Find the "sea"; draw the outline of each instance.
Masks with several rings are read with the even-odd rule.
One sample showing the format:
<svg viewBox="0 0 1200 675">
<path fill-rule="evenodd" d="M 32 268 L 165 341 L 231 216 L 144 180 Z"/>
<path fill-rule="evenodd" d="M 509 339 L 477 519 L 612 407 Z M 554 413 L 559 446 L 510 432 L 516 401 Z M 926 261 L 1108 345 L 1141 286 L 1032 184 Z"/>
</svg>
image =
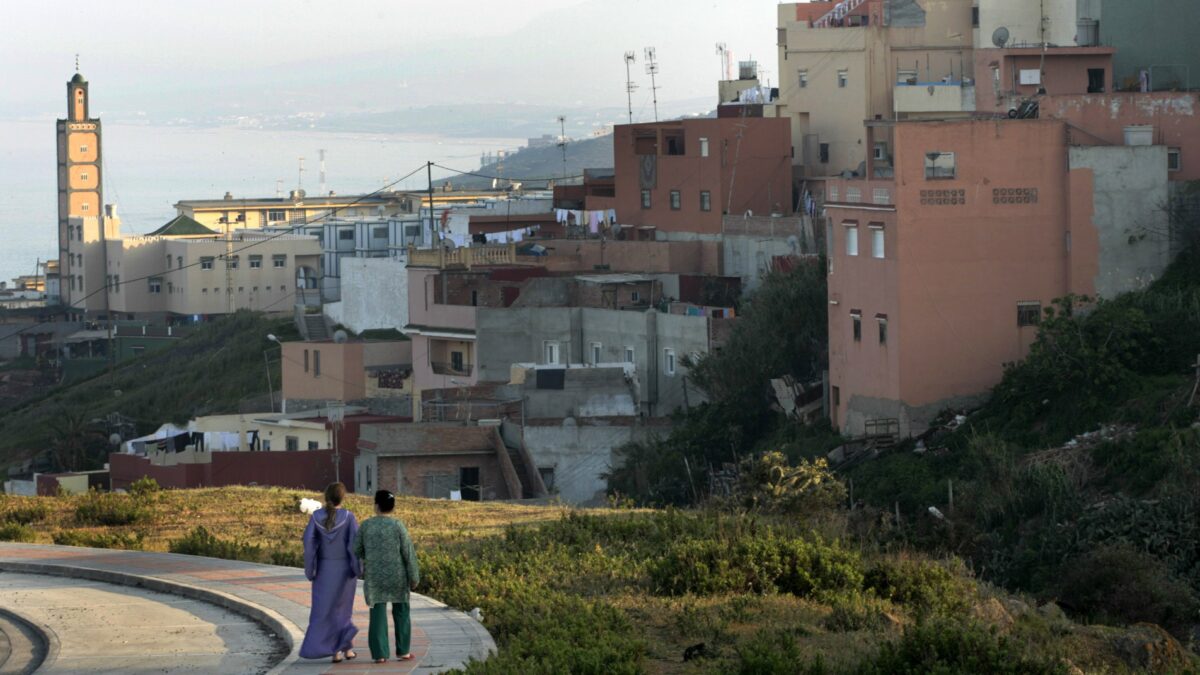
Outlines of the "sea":
<svg viewBox="0 0 1200 675">
<path fill-rule="evenodd" d="M 227 191 L 237 198 L 274 197 L 280 188 L 285 195 L 298 186 L 315 195 L 320 188 L 319 150 L 325 150 L 326 189 L 343 195 L 372 192 L 417 171 L 391 189 L 425 190 L 427 160 L 461 171 L 477 170 L 482 153 L 521 148 L 526 139 L 506 138 L 463 138 L 421 135 L 285 130 L 279 131 L 232 127 L 205 128 L 104 122 L 102 139 L 104 200 L 117 206 L 124 234 L 143 234 L 154 230 L 175 216 L 174 203 L 188 199 L 221 199 Z M 35 272 L 37 262 L 56 255 L 57 240 L 55 120 L 0 121 L 0 282 Z M 434 180 L 455 175 L 434 167 Z"/>
</svg>

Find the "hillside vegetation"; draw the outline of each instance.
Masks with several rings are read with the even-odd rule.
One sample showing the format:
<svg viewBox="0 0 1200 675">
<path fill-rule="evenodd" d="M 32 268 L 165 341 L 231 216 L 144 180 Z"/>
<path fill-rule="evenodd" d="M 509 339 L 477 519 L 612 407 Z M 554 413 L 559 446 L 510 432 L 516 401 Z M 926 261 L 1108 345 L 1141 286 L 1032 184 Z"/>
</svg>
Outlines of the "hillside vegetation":
<svg viewBox="0 0 1200 675">
<path fill-rule="evenodd" d="M 553 180 L 564 175 L 564 169 L 562 149 L 556 146 L 536 148 L 524 148 L 504 158 L 502 168 L 494 162 L 475 171 L 483 176 L 501 176 L 510 180 L 537 179 L 542 180 L 528 180 L 528 188 L 544 185 L 547 179 Z M 584 169 L 613 167 L 613 138 L 611 133 L 603 136 L 569 141 L 567 146 L 565 171 L 568 176 L 580 176 Z M 482 188 L 491 187 L 491 179 L 478 176 L 463 175 L 450 178 L 449 182 L 456 188 Z M 466 170 L 462 167 L 455 166 L 451 168 Z"/>
<path fill-rule="evenodd" d="M 696 511 L 569 510 L 563 508 L 399 498 L 396 514 L 407 522 L 419 549 L 423 582 L 420 591 L 465 610 L 481 606 L 485 624 L 501 646 L 499 654 L 467 668 L 468 673 L 542 674 L 573 673 L 1070 673 L 1075 666 L 1090 672 L 1135 672 L 1137 654 L 1146 649 L 1175 668 L 1193 663 L 1173 642 L 1149 629 L 1130 631 L 1073 624 L 1054 606 L 1039 608 L 1029 599 L 1002 593 L 976 581 L 960 562 L 865 547 L 849 534 L 856 528 L 835 505 L 845 490 L 819 465 L 810 474 L 825 486 L 797 501 L 767 502 L 801 508 L 783 514 L 770 508 Z M 271 488 L 160 490 L 150 481 L 142 481 L 128 494 L 96 494 L 49 497 L 0 497 L 0 539 L 84 546 L 168 551 L 297 566 L 303 563 L 299 538 L 307 518 L 297 510 L 300 499 L 318 494 Z M 346 503 L 360 519 L 369 516 L 369 499 L 353 494 Z"/>
<path fill-rule="evenodd" d="M 56 470 L 99 468 L 107 458 L 109 430 L 106 425 L 93 423 L 112 412 L 134 419 L 138 433 L 149 433 L 165 422 L 182 423 L 197 415 L 238 412 L 242 404 L 251 404 L 261 411 L 269 408 L 267 374 L 263 351 L 277 346 L 265 337 L 273 333 L 281 339 L 298 339 L 298 334 L 291 319 L 278 319 L 244 311 L 202 325 L 172 348 L 147 354 L 118 364 L 112 380 L 106 371 L 76 383 L 52 389 L 0 413 L 0 458 L 12 462 L 49 450 Z M 271 378 L 277 387 L 281 381 L 277 351 L 271 363 Z"/>
</svg>

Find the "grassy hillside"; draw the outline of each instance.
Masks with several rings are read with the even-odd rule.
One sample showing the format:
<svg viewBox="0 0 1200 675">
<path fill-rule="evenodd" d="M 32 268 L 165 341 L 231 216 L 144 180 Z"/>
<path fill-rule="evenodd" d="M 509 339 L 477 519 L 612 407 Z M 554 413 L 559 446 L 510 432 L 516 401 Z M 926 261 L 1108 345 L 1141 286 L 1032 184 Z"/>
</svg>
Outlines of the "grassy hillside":
<svg viewBox="0 0 1200 675">
<path fill-rule="evenodd" d="M 183 422 L 196 415 L 236 412 L 241 404 L 257 404 L 263 411 L 269 406 L 263 350 L 276 346 L 265 338 L 272 333 L 283 339 L 299 337 L 291 319 L 273 319 L 257 313 L 241 312 L 203 325 L 171 349 L 156 352 L 119 364 L 111 381 L 107 371 L 76 383 L 54 389 L 0 413 L 0 460 L 16 461 L 50 449 L 60 463 L 81 469 L 103 464 L 109 432 L 105 426 L 91 423 L 112 412 L 135 419 L 139 433 L 149 433 L 165 422 Z M 277 350 L 270 375 L 276 387 L 281 383 Z"/>
<path fill-rule="evenodd" d="M 1178 647 L 1148 628 L 1138 632 L 1074 624 L 1054 606 L 1039 609 L 1028 599 L 1001 593 L 975 581 L 960 563 L 911 554 L 882 552 L 839 538 L 856 527 L 840 515 L 777 516 L 691 511 L 572 510 L 504 504 L 437 501 L 402 497 L 396 509 L 416 539 L 422 568 L 422 592 L 464 609 L 482 607 L 486 625 L 501 646 L 500 655 L 468 667 L 470 673 L 925 673 L 1070 673 L 1072 665 L 1088 672 L 1134 673 L 1130 654 L 1146 646 L 1178 669 L 1192 663 Z M 297 509 L 298 499 L 316 494 L 266 488 L 225 488 L 45 498 L 0 497 L 0 539 L 181 552 L 295 565 L 300 564 L 299 537 L 306 519 Z M 348 505 L 361 519 L 370 513 L 367 498 L 352 495 Z"/>
<path fill-rule="evenodd" d="M 556 146 L 531 149 L 526 148 L 504 158 L 502 173 L 497 164 L 489 164 L 476 172 L 488 176 L 502 175 L 515 180 L 523 178 L 555 178 L 563 175 L 562 150 Z M 574 176 L 581 175 L 584 169 L 613 167 L 613 155 L 612 134 L 603 136 L 572 141 L 567 146 L 566 174 Z M 490 187 L 492 180 L 473 176 L 459 176 L 448 179 L 457 188 L 479 188 Z M 545 181 L 534 181 L 526 186 L 534 188 Z M 455 168 L 466 170 L 464 166 Z"/>
</svg>

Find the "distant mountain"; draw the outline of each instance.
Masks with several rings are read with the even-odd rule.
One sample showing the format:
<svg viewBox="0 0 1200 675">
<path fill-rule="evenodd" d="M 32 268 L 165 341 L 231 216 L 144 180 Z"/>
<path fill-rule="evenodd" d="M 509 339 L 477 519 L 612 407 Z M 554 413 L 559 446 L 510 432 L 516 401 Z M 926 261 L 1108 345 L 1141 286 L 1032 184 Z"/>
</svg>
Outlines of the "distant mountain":
<svg viewBox="0 0 1200 675">
<path fill-rule="evenodd" d="M 525 148 L 504 158 L 502 163 L 494 162 L 474 171 L 477 175 L 464 175 L 447 179 L 454 187 L 467 189 L 490 187 L 492 183 L 491 177 L 501 177 L 508 180 L 521 181 L 535 186 L 543 184 L 550 180 L 556 180 L 564 175 L 563 150 L 555 144 L 547 147 Z M 565 175 L 578 176 L 587 168 L 613 167 L 613 134 L 607 135 L 575 141 L 569 141 L 566 147 L 566 158 Z M 464 167 L 452 167 L 466 171 Z"/>
</svg>

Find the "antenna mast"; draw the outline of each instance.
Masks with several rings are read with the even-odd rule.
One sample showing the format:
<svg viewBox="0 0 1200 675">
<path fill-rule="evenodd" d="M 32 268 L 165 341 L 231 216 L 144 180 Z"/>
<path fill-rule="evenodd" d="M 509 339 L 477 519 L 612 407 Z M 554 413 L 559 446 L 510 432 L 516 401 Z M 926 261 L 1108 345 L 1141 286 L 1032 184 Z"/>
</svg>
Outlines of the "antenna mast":
<svg viewBox="0 0 1200 675">
<path fill-rule="evenodd" d="M 304 157 L 299 157 L 298 160 L 299 164 L 298 173 L 298 182 L 297 189 L 301 190 L 303 185 L 302 180 L 303 174 L 305 170 L 304 167 Z"/>
<path fill-rule="evenodd" d="M 656 76 L 659 71 L 658 64 L 656 60 L 656 51 L 654 47 L 646 47 L 644 50 L 644 55 L 646 62 L 645 70 L 650 75 L 652 83 L 652 97 L 654 109 L 654 121 L 658 122 Z"/>
<path fill-rule="evenodd" d="M 632 124 L 632 94 L 637 88 L 636 83 L 632 82 L 630 68 L 632 63 L 636 62 L 636 56 L 634 51 L 626 51 L 624 57 L 626 68 L 626 83 L 628 110 L 628 119 L 630 124 Z"/>
<path fill-rule="evenodd" d="M 560 124 L 560 133 L 559 140 L 557 145 L 561 148 L 562 153 L 563 175 L 564 180 L 567 176 L 567 167 L 566 152 L 567 140 L 565 134 L 565 116 L 560 115 L 556 118 Z"/>
<path fill-rule="evenodd" d="M 276 179 L 275 183 L 277 188 L 275 190 L 277 198 L 282 198 L 283 194 L 282 189 L 283 179 Z"/>
<path fill-rule="evenodd" d="M 726 43 L 720 42 L 715 44 L 716 51 L 715 53 L 719 56 L 721 76 L 719 79 L 726 80 L 730 79 L 729 76 L 727 63 L 728 61 L 728 51 Z"/>
</svg>

